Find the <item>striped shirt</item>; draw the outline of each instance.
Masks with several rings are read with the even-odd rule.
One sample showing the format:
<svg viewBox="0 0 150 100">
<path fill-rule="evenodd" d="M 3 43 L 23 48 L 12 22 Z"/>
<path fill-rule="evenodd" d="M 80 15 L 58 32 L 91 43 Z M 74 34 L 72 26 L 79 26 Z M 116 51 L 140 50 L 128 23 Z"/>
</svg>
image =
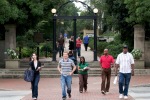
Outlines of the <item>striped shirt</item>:
<svg viewBox="0 0 150 100">
<path fill-rule="evenodd" d="M 128 52 L 126 54 L 122 53 L 119 54 L 116 61 L 116 64 L 119 64 L 120 67 L 119 72 L 124 73 L 131 73 L 131 64 L 134 64 L 134 60 L 132 54 Z"/>
<path fill-rule="evenodd" d="M 70 72 L 72 72 L 72 67 L 76 66 L 75 65 L 74 63 L 71 59 L 67 58 L 69 59 L 67 61 L 63 61 L 65 60 L 63 59 L 60 60 L 58 65 L 61 69 L 61 74 L 65 76 L 70 75 Z"/>
</svg>

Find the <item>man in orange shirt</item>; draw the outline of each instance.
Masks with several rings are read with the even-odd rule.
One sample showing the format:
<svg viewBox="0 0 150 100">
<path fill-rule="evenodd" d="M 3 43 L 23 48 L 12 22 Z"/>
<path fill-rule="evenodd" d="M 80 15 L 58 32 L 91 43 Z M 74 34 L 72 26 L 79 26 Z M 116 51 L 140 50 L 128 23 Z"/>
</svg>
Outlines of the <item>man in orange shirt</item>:
<svg viewBox="0 0 150 100">
<path fill-rule="evenodd" d="M 108 53 L 108 49 L 104 49 L 104 56 L 103 54 L 100 58 L 100 63 L 102 71 L 102 77 L 101 90 L 102 94 L 106 94 L 106 92 L 109 92 L 110 85 L 111 71 L 111 63 L 113 66 L 114 62 L 114 58 L 110 55 Z M 107 83 L 105 83 L 105 82 L 107 78 Z"/>
<path fill-rule="evenodd" d="M 82 41 L 79 36 L 78 39 L 76 41 L 76 48 L 78 53 L 78 57 L 82 56 L 81 55 L 81 47 Z"/>
</svg>

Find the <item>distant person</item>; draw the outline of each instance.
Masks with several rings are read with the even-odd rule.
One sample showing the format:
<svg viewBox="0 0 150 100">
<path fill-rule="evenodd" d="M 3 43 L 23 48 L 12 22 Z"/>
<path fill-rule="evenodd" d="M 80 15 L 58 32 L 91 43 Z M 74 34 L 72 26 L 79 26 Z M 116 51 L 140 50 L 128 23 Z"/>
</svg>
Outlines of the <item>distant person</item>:
<svg viewBox="0 0 150 100">
<path fill-rule="evenodd" d="M 59 57 L 63 56 L 64 48 L 64 39 L 62 35 L 60 35 L 59 39 L 57 41 L 58 49 L 59 53 Z"/>
<path fill-rule="evenodd" d="M 81 47 L 82 41 L 79 36 L 76 41 L 76 47 L 78 55 L 79 58 L 81 55 Z"/>
<path fill-rule="evenodd" d="M 71 88 L 72 76 L 74 72 L 76 69 L 76 67 L 74 63 L 71 59 L 68 58 L 68 53 L 66 52 L 64 52 L 63 57 L 59 62 L 58 67 L 57 66 L 59 73 L 60 71 L 61 77 L 61 81 L 62 95 L 62 99 L 65 100 L 66 100 L 67 97 L 66 92 L 66 87 L 67 89 L 68 97 L 71 98 Z M 73 70 L 72 68 L 73 66 Z"/>
<path fill-rule="evenodd" d="M 66 33 L 64 33 L 64 38 L 66 43 L 67 41 L 68 34 Z"/>
<path fill-rule="evenodd" d="M 128 47 L 129 46 L 125 45 L 123 47 L 123 52 L 118 55 L 116 61 L 116 71 L 115 75 L 117 76 L 117 71 L 119 67 L 119 93 L 120 93 L 119 97 L 120 99 L 125 98 L 123 99 L 128 99 L 128 92 L 131 76 L 131 75 L 134 76 L 134 60 L 132 54 L 128 52 Z"/>
<path fill-rule="evenodd" d="M 80 57 L 80 63 L 78 65 L 78 71 L 79 75 L 78 73 L 79 79 L 79 92 L 82 93 L 83 93 L 83 88 L 86 93 L 87 89 L 87 85 L 88 73 L 88 69 L 87 69 L 89 64 L 85 62 L 85 58 L 84 57 Z"/>
<path fill-rule="evenodd" d="M 85 50 L 86 52 L 88 47 L 89 42 L 89 38 L 87 34 L 83 39 Z"/>
<path fill-rule="evenodd" d="M 33 100 L 37 100 L 38 96 L 38 84 L 40 80 L 40 71 L 42 67 L 41 68 L 41 63 L 38 59 L 37 55 L 34 53 L 32 55 L 33 61 L 30 62 L 31 69 L 34 71 L 34 77 L 32 83 L 31 81 L 32 87 L 32 96 Z"/>
<path fill-rule="evenodd" d="M 74 37 L 72 35 L 69 41 L 69 51 L 70 49 L 73 53 L 74 47 Z"/>
<path fill-rule="evenodd" d="M 114 65 L 114 60 L 113 56 L 109 55 L 108 50 L 109 49 L 104 49 L 104 56 L 103 54 L 100 58 L 100 62 L 102 73 L 101 77 L 102 76 L 101 90 L 102 94 L 106 94 L 106 92 L 109 92 L 110 85 L 111 73 L 111 65 Z"/>
</svg>

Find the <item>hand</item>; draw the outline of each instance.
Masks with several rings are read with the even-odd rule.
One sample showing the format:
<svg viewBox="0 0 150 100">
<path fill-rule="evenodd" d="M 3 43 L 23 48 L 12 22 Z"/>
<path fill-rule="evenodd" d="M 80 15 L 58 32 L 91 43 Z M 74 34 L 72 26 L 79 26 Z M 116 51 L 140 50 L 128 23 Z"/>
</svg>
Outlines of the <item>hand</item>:
<svg viewBox="0 0 150 100">
<path fill-rule="evenodd" d="M 134 76 L 134 70 L 132 70 L 132 76 Z"/>
<path fill-rule="evenodd" d="M 41 69 L 41 67 L 38 67 L 37 71 L 40 71 Z"/>
<path fill-rule="evenodd" d="M 71 77 L 73 74 L 73 72 L 70 72 Z"/>
</svg>

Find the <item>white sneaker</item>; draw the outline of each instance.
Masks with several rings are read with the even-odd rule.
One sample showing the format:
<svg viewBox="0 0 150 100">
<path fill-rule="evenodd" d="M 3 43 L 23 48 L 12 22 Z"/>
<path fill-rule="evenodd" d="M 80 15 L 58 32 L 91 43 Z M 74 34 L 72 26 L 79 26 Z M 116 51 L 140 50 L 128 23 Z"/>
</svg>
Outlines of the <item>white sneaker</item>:
<svg viewBox="0 0 150 100">
<path fill-rule="evenodd" d="M 120 94 L 119 97 L 121 100 L 123 98 L 123 94 Z"/>
<path fill-rule="evenodd" d="M 124 96 L 124 99 L 128 99 L 128 96 Z"/>
<path fill-rule="evenodd" d="M 34 96 L 33 100 L 37 100 L 36 96 L 35 98 Z"/>
</svg>

